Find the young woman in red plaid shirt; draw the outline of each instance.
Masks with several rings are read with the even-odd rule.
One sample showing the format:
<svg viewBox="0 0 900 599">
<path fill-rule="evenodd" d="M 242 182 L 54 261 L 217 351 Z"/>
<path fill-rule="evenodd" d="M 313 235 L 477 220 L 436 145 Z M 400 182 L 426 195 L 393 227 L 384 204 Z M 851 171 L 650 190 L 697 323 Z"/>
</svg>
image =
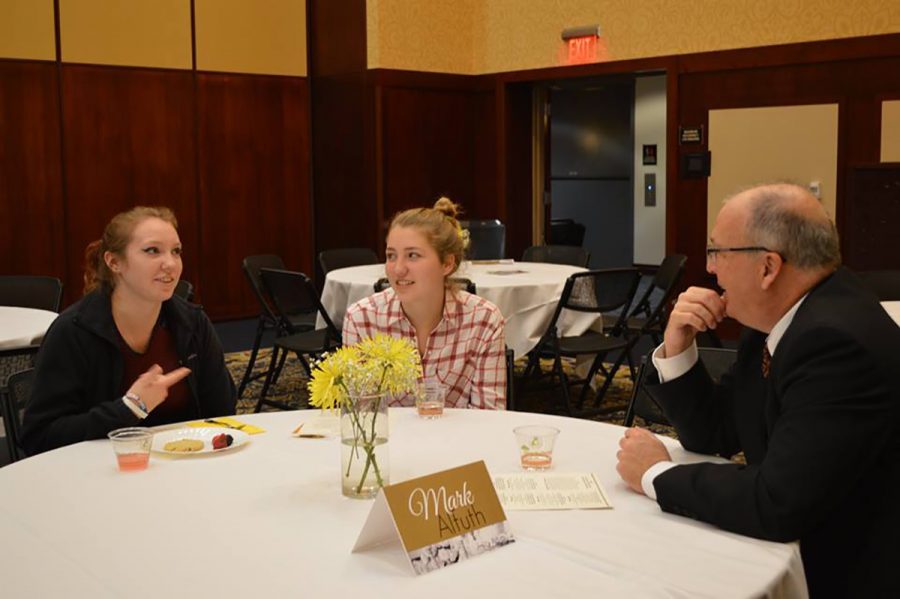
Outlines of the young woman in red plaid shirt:
<svg viewBox="0 0 900 599">
<path fill-rule="evenodd" d="M 447 198 L 440 198 L 433 207 L 406 210 L 395 216 L 389 229 L 386 251 L 386 272 L 391 288 L 359 301 L 348 309 L 343 326 L 343 343 L 349 345 L 379 333 L 408 338 L 418 347 L 426 380 L 435 380 L 446 387 L 446 407 L 504 409 L 506 383 L 504 321 L 498 308 L 486 300 L 456 288 L 450 280 L 462 262 L 468 239 L 456 219 L 460 207 Z M 413 396 L 393 398 L 392 405 L 414 405 Z"/>
</svg>

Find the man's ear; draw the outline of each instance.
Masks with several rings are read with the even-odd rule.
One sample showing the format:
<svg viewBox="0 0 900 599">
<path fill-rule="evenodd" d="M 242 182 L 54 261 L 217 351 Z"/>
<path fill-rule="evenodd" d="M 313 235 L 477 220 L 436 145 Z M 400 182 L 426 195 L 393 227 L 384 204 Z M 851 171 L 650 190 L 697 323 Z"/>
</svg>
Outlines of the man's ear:
<svg viewBox="0 0 900 599">
<path fill-rule="evenodd" d="M 783 266 L 784 262 L 781 256 L 774 252 L 766 252 L 762 266 L 762 281 L 761 285 L 763 290 L 768 290 L 774 283 L 778 277 Z"/>
</svg>

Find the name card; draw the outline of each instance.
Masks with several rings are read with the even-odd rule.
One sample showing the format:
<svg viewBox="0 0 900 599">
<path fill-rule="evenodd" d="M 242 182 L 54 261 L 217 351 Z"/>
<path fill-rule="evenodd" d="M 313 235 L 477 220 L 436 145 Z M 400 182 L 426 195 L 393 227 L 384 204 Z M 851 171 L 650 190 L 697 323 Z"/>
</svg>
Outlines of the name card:
<svg viewBox="0 0 900 599">
<path fill-rule="evenodd" d="M 399 538 L 413 570 L 418 575 L 451 565 L 514 542 L 504 511 L 483 461 L 481 461 L 384 487 L 379 493 L 353 549 L 353 553 Z"/>
</svg>

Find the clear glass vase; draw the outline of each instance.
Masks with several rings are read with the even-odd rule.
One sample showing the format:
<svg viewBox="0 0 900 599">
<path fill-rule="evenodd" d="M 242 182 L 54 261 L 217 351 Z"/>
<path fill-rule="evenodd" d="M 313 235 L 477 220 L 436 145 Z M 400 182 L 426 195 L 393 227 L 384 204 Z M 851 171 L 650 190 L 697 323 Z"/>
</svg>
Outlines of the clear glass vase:
<svg viewBox="0 0 900 599">
<path fill-rule="evenodd" d="M 389 467 L 388 444 L 389 434 L 387 400 L 383 394 L 352 397 L 341 409 L 341 466 L 342 494 L 348 497 L 368 499 L 376 496 L 379 489 L 389 483 Z"/>
</svg>

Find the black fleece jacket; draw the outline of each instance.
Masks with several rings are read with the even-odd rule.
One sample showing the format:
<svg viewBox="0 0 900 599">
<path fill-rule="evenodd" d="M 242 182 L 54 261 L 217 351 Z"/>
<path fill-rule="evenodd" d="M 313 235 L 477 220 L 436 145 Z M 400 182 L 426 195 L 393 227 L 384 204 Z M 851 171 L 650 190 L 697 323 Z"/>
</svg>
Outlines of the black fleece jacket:
<svg viewBox="0 0 900 599">
<path fill-rule="evenodd" d="M 37 358 L 32 395 L 26 407 L 23 424 L 22 446 L 29 455 L 85 440 L 102 438 L 115 428 L 143 425 L 142 421 L 120 400 L 124 367 L 121 347 L 113 319 L 109 294 L 98 290 L 89 294 L 63 312 L 48 330 Z M 161 319 L 174 336 L 179 362 L 193 371 L 186 379 L 192 399 L 179 421 L 233 414 L 235 410 L 235 391 L 233 382 L 225 366 L 223 351 L 210 321 L 200 307 L 175 296 L 162 304 Z"/>
</svg>

